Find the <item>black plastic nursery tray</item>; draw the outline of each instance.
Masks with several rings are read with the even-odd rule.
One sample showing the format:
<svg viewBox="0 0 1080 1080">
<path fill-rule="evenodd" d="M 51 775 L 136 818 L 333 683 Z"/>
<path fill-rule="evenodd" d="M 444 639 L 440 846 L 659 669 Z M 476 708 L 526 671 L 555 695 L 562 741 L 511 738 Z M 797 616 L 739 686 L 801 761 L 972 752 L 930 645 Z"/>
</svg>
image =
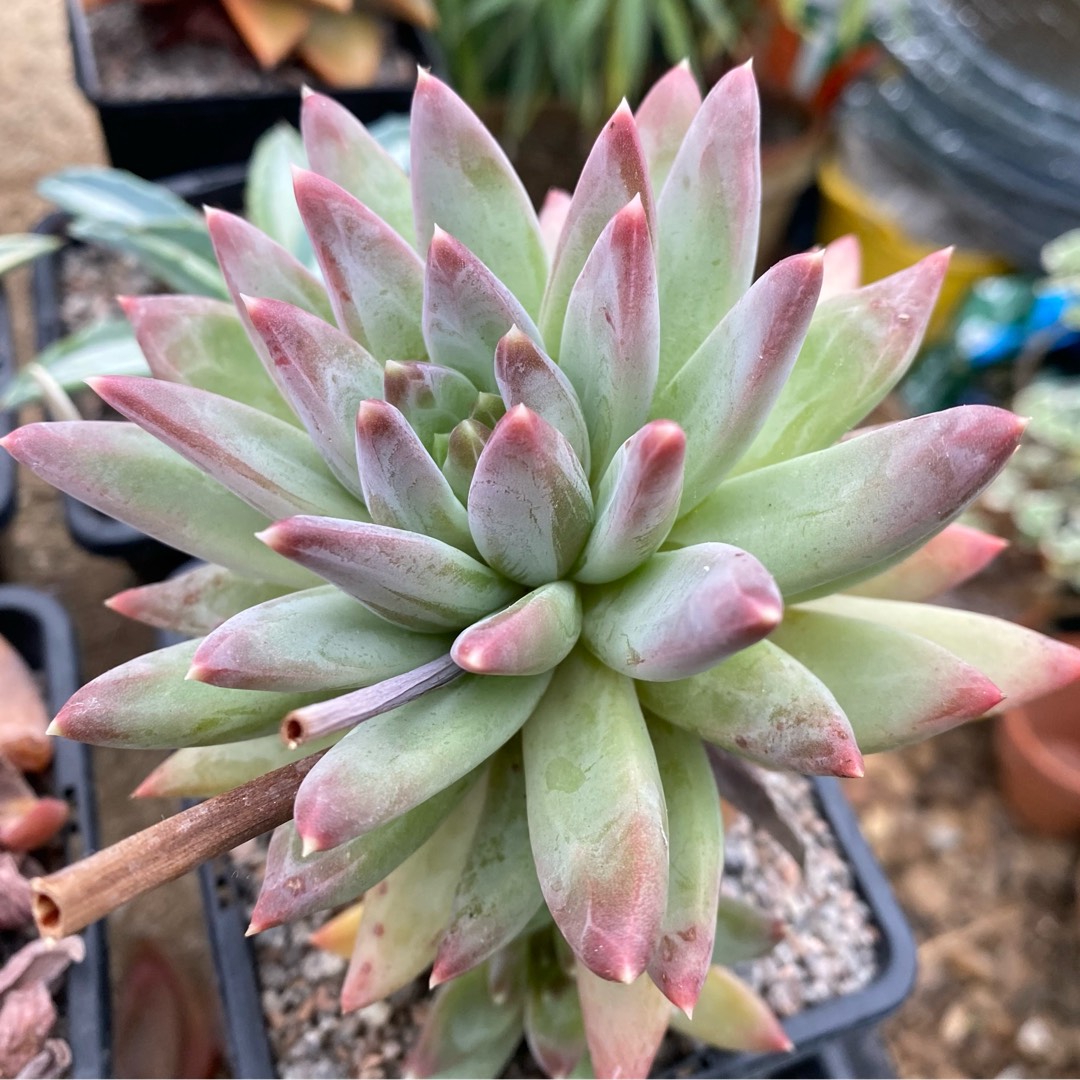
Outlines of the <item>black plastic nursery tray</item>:
<svg viewBox="0 0 1080 1080">
<path fill-rule="evenodd" d="M 41 679 L 48 708 L 54 714 L 80 685 L 76 647 L 72 626 L 63 608 L 53 598 L 22 585 L 0 586 L 0 634 L 11 643 Z M 68 969 L 60 1010 L 66 1018 L 66 1037 L 73 1054 L 71 1077 L 98 1078 L 112 1075 L 108 964 L 104 922 L 98 922 L 83 931 L 86 952 L 84 960 Z M 96 850 L 98 842 L 96 808 L 89 747 L 60 738 L 55 741 L 51 778 L 54 795 L 69 802 L 72 815 L 62 834 L 64 856 L 68 863 Z"/>
<path fill-rule="evenodd" d="M 103 91 L 86 18 L 79 0 L 66 0 L 76 80 L 83 93 L 97 112 L 113 166 L 153 179 L 189 170 L 247 160 L 258 137 L 280 120 L 298 124 L 301 94 L 293 88 L 273 92 L 143 100 L 125 100 L 108 97 Z M 410 82 L 354 89 L 319 88 L 345 106 L 367 124 L 387 114 L 409 112 L 414 84 Z M 405 24 L 395 24 L 395 43 L 424 67 L 436 66 L 436 50 L 428 37 Z"/>
<path fill-rule="evenodd" d="M 854 887 L 868 907 L 878 932 L 876 976 L 864 989 L 809 1007 L 784 1021 L 784 1027 L 797 1049 L 788 1054 L 757 1055 L 724 1053 L 706 1048 L 683 1059 L 663 1076 L 687 1078 L 890 1076 L 891 1066 L 875 1040 L 865 1038 L 866 1031 L 898 1008 L 910 993 L 916 973 L 915 944 L 908 924 L 882 871 L 861 834 L 854 814 L 835 779 L 813 780 L 819 810 L 834 833 L 840 850 L 851 869 Z M 234 1078 L 277 1077 L 262 1009 L 259 983 L 251 940 L 243 936 L 247 921 L 230 860 L 225 856 L 201 867 L 200 878 L 217 980 L 222 1001 L 229 1063 Z"/>
<path fill-rule="evenodd" d="M 4 287 L 0 283 L 0 391 L 4 388 L 15 372 L 15 359 L 9 312 Z M 10 455 L 0 453 L 0 530 L 10 522 L 16 507 L 16 468 L 14 459 Z M 14 415 L 9 411 L 0 411 L 0 437 L 6 436 L 13 428 L 15 423 Z"/>
<path fill-rule="evenodd" d="M 94 554 L 120 558 L 127 562 L 141 581 L 157 581 L 167 576 L 190 557 L 66 495 L 64 499 L 65 518 L 70 532 L 77 545 Z M 65 332 L 61 311 L 61 260 L 63 255 L 61 249 L 37 259 L 32 268 L 32 292 L 37 348 L 43 350 L 62 338 Z M 196 171 L 171 178 L 165 182 L 168 187 L 194 205 L 210 204 L 236 210 L 242 203 L 246 166 L 227 166 Z M 35 232 L 62 236 L 66 217 L 54 212 L 37 225 Z M 0 470 L 13 465 L 9 455 L 2 455 Z M 0 525 L 2 520 L 3 472 L 0 472 Z"/>
</svg>

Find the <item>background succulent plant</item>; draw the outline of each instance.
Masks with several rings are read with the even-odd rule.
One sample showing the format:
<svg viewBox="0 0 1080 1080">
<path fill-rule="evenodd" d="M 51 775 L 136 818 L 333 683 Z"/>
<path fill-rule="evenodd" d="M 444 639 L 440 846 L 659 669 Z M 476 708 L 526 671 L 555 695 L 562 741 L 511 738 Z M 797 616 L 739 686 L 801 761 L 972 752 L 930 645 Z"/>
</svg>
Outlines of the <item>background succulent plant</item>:
<svg viewBox="0 0 1080 1080">
<path fill-rule="evenodd" d="M 493 1075 L 525 1030 L 545 1067 L 564 1074 L 588 1055 L 596 1075 L 645 1075 L 674 1006 L 697 1010 L 694 1031 L 729 1047 L 783 1047 L 785 1036 L 760 1001 L 714 963 L 722 841 L 716 777 L 732 799 L 752 779 L 739 760 L 812 774 L 862 775 L 862 755 L 917 740 L 1080 675 L 1080 653 L 1000 620 L 919 603 L 980 569 L 1001 543 L 951 523 L 1016 449 L 1023 422 L 998 408 L 968 406 L 844 436 L 897 382 L 917 349 L 945 269 L 945 254 L 860 289 L 849 244 L 786 259 L 754 281 L 760 185 L 757 94 L 749 67 L 733 70 L 702 100 L 692 76 L 679 66 L 652 89 L 636 116 L 623 104 L 603 128 L 572 196 L 553 191 L 538 218 L 500 148 L 462 101 L 433 76 L 420 76 L 412 113 L 411 181 L 346 111 L 317 94 L 304 101 L 302 131 L 311 169 L 294 172 L 295 199 L 322 276 L 240 217 L 209 210 L 209 233 L 232 301 L 162 295 L 125 302 L 154 378 L 97 378 L 97 393 L 135 423 L 30 424 L 3 440 L 11 453 L 61 489 L 211 564 L 173 581 L 126 591 L 110 602 L 120 612 L 197 638 L 134 660 L 86 685 L 55 718 L 56 733 L 114 747 L 183 747 L 143 783 L 140 794 L 212 794 L 320 750 L 296 797 L 294 821 L 275 832 L 253 930 L 369 894 L 342 997 L 349 1008 L 383 997 L 434 963 L 433 982 L 446 983 L 413 1063 L 416 1071 Z"/>
<path fill-rule="evenodd" d="M 429 30 L 438 21 L 433 0 L 138 0 L 143 5 L 189 28 L 197 23 L 196 11 L 219 6 L 261 68 L 272 69 L 294 54 L 328 85 L 348 87 L 367 86 L 376 80 L 384 51 L 386 26 L 377 16 L 390 16 Z M 114 0 L 82 0 L 85 11 L 103 7 Z"/>
</svg>

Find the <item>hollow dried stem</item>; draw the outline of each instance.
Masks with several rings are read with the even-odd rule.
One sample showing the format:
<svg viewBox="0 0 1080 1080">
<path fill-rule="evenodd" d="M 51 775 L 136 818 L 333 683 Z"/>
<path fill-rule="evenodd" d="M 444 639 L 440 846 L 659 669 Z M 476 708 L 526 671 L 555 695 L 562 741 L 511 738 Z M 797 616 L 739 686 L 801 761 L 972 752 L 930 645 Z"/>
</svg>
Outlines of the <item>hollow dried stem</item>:
<svg viewBox="0 0 1080 1080">
<path fill-rule="evenodd" d="M 412 701 L 457 679 L 465 672 L 447 655 L 402 674 L 327 701 L 316 703 L 291 712 L 283 720 L 280 731 L 282 739 L 292 750 L 312 740 L 355 725 Z"/>
<path fill-rule="evenodd" d="M 301 782 L 322 754 L 317 754 L 278 769 L 189 808 L 53 874 L 31 880 L 33 914 L 41 936 L 57 938 L 76 933 L 137 896 L 178 877 L 200 864 L 290 820 L 293 815 L 293 801 Z"/>
</svg>

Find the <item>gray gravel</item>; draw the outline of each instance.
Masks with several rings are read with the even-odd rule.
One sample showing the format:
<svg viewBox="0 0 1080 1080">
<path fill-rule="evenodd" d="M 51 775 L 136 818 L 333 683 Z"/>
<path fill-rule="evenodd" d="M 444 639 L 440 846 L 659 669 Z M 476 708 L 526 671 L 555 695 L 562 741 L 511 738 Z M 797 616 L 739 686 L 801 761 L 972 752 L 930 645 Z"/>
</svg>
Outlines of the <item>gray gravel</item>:
<svg viewBox="0 0 1080 1080">
<path fill-rule="evenodd" d="M 65 248 L 60 255 L 60 313 L 65 330 L 70 333 L 97 323 L 108 317 L 121 317 L 122 313 L 115 297 L 122 295 L 147 295 L 163 291 L 162 286 L 140 267 L 135 257 L 85 245 L 72 245 Z"/>
<path fill-rule="evenodd" d="M 724 892 L 748 901 L 784 921 L 789 931 L 770 956 L 740 967 L 738 972 L 760 991 L 780 1016 L 789 1016 L 808 1005 L 860 989 L 874 977 L 876 932 L 868 910 L 852 889 L 851 875 L 810 795 L 810 783 L 799 777 L 768 773 L 766 779 L 772 793 L 806 844 L 808 869 L 804 880 L 794 862 L 773 840 L 740 818 L 726 833 Z M 290 926 L 275 928 L 254 938 L 271 1042 L 282 1078 L 401 1077 L 404 1059 L 428 1010 L 424 978 L 388 1000 L 342 1017 L 336 1004 L 347 963 L 308 946 L 308 936 L 327 916 L 317 916 Z M 262 869 L 265 845 L 254 841 L 234 853 L 241 890 L 250 911 Z M 509 1071 L 516 1076 L 537 1076 L 537 1068 L 520 1053 Z M 687 1047 L 681 1038 L 662 1050 L 660 1060 L 672 1065 Z"/>
</svg>

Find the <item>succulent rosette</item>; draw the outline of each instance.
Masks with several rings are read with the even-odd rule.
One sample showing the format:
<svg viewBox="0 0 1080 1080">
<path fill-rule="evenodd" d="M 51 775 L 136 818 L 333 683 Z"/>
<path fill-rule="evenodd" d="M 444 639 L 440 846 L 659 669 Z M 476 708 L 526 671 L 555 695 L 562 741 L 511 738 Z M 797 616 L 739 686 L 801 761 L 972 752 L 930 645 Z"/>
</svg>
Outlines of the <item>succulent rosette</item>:
<svg viewBox="0 0 1080 1080">
<path fill-rule="evenodd" d="M 724 839 L 717 785 L 735 802 L 751 775 L 739 762 L 809 774 L 861 776 L 863 755 L 910 743 L 1077 677 L 1080 653 L 999 619 L 921 603 L 978 571 L 1001 546 L 993 537 L 950 523 L 1000 470 L 1018 444 L 1024 423 L 1006 411 L 973 405 L 850 433 L 904 374 L 918 347 L 946 268 L 947 252 L 863 288 L 851 243 L 785 259 L 754 280 L 760 197 L 758 97 L 750 68 L 734 69 L 703 99 L 683 66 L 659 81 L 634 116 L 624 104 L 601 131 L 573 194 L 552 192 L 538 217 L 502 151 L 461 99 L 433 76 L 420 76 L 411 117 L 411 176 L 406 176 L 346 111 L 324 96 L 306 97 L 301 128 L 311 169 L 294 172 L 296 203 L 318 265 L 308 266 L 238 216 L 209 210 L 209 229 L 233 302 L 160 295 L 125 302 L 154 378 L 100 377 L 93 388 L 130 421 L 30 424 L 3 440 L 11 454 L 73 496 L 207 562 L 204 568 L 114 597 L 115 611 L 195 638 L 126 663 L 79 690 L 54 721 L 57 734 L 111 747 L 183 747 L 148 778 L 140 794 L 211 795 L 320 750 L 295 799 L 295 819 L 274 833 L 253 931 L 366 895 L 342 1002 L 357 1008 L 396 990 L 432 965 L 440 996 L 412 1063 L 419 1074 L 494 1075 L 524 1034 L 543 1068 L 559 1076 L 590 1063 L 597 1076 L 645 1075 L 675 1006 L 695 1015 L 691 1030 L 730 1048 L 778 1049 L 787 1039 L 763 1003 L 717 963 L 751 953 L 763 926 L 718 901 Z"/>
</svg>

